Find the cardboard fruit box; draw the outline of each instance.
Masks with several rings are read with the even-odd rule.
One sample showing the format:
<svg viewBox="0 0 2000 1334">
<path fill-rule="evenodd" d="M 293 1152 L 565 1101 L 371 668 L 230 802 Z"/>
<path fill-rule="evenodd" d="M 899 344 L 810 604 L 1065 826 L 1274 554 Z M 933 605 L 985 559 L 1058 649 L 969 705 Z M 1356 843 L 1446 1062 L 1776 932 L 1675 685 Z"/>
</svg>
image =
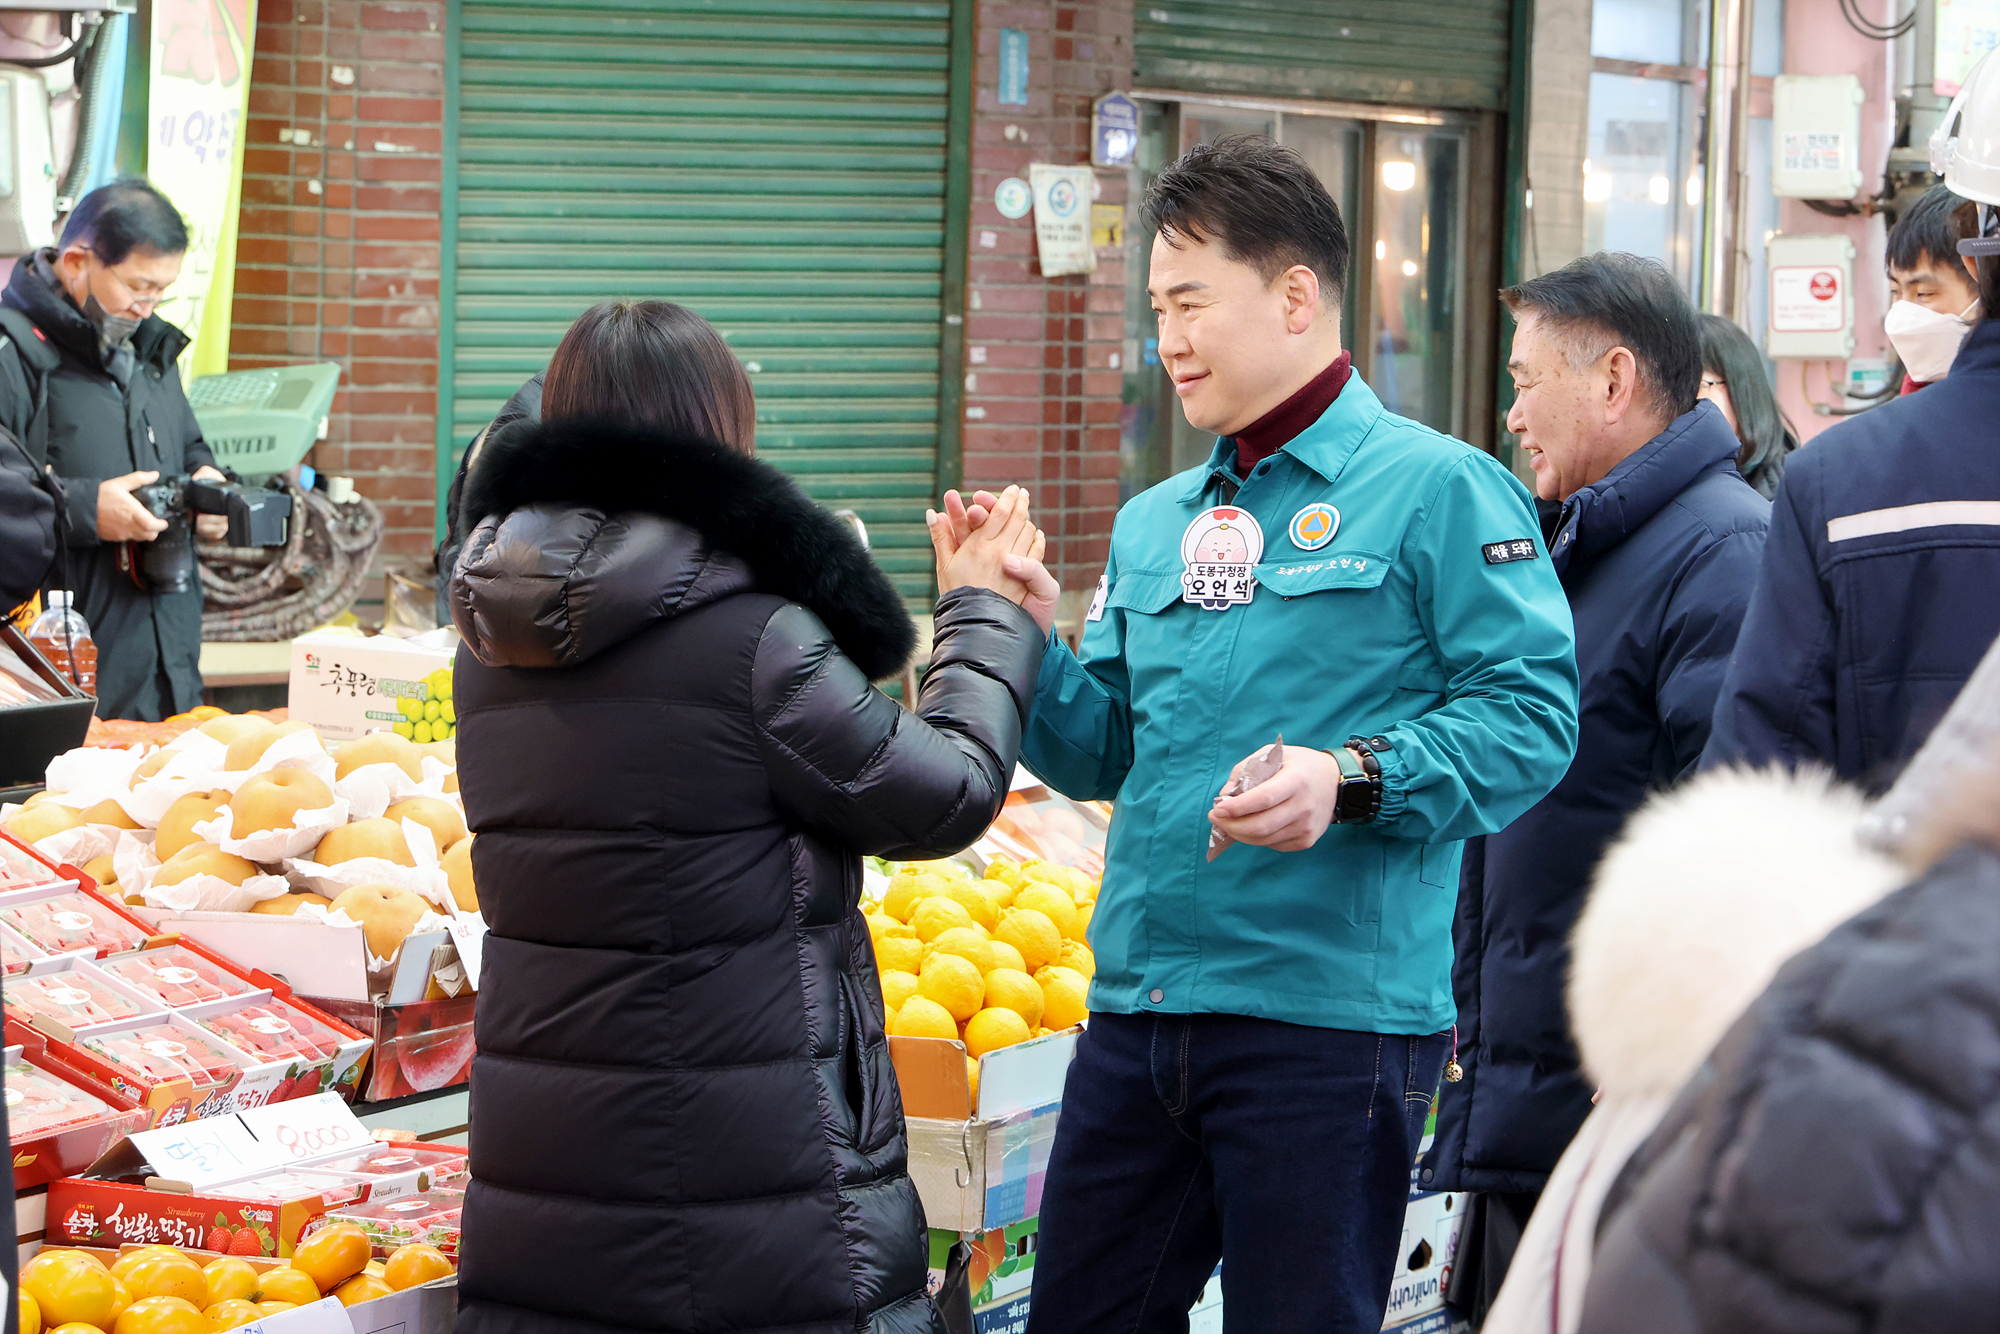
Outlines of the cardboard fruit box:
<svg viewBox="0 0 2000 1334">
<path fill-rule="evenodd" d="M 381 1101 L 467 1083 L 475 1050 L 473 1022 L 475 996 L 470 995 L 397 1004 L 316 997 L 314 1004 L 374 1040 L 374 1049 L 369 1075 L 359 1090 L 362 1101 Z"/>
<path fill-rule="evenodd" d="M 266 1316 L 240 1328 L 247 1334 L 448 1334 L 456 1325 L 457 1279 L 456 1274 L 347 1308 L 331 1297 Z M 79 1245 L 78 1249 L 95 1257 L 107 1267 L 138 1246 L 130 1244 L 118 1248 Z M 238 1256 L 260 1273 L 286 1263 L 276 1258 Z M 205 1266 L 225 1252 L 182 1247 L 196 1263 Z"/>
<path fill-rule="evenodd" d="M 325 1166 L 373 1147 L 376 1143 L 336 1094 L 330 1093 L 130 1135 L 93 1163 L 83 1175 L 52 1181 L 48 1195 L 46 1234 L 49 1245 L 110 1246 L 157 1243 L 242 1254 L 254 1243 L 257 1255 L 288 1257 L 316 1220 L 334 1208 L 363 1202 L 373 1187 L 364 1174 L 334 1171 Z"/>
<path fill-rule="evenodd" d="M 389 636 L 364 637 L 336 630 L 318 630 L 293 639 L 288 695 L 289 719 L 311 723 L 330 745 L 358 738 L 367 732 L 388 729 L 404 719 L 397 706 L 403 698 L 427 698 L 424 679 L 436 669 L 452 667 L 456 654 L 456 636 L 448 627 L 410 641 Z"/>
<path fill-rule="evenodd" d="M 906 1113 L 909 1144 L 909 1168 L 931 1226 L 957 1232 L 983 1232 L 1038 1215 L 1044 1179 L 1059 1114 L 1064 1080 L 1082 1030 L 1080 1026 L 986 1054 L 979 1061 L 979 1086 L 976 1106 L 966 1068 L 967 1052 L 961 1042 L 924 1038 L 889 1037 L 890 1051 Z"/>
</svg>

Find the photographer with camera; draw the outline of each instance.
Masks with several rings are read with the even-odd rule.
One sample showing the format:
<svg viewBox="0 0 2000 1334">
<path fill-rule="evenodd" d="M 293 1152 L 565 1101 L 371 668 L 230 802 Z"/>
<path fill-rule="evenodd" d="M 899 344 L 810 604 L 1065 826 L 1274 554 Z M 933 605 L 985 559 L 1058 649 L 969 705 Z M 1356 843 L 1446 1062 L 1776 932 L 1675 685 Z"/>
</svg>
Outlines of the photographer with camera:
<svg viewBox="0 0 2000 1334">
<path fill-rule="evenodd" d="M 98 716 L 156 721 L 201 703 L 200 654 L 202 598 L 188 527 L 211 542 L 226 536 L 228 520 L 220 515 L 188 513 L 190 482 L 224 482 L 183 391 L 175 363 L 190 338 L 153 313 L 182 269 L 189 242 L 185 223 L 172 204 L 146 181 L 126 178 L 88 193 L 70 214 L 58 245 L 20 258 L 0 302 L 0 424 L 47 464 L 64 487 L 67 558 L 48 576 L 50 587 L 68 586 L 98 645 Z"/>
</svg>

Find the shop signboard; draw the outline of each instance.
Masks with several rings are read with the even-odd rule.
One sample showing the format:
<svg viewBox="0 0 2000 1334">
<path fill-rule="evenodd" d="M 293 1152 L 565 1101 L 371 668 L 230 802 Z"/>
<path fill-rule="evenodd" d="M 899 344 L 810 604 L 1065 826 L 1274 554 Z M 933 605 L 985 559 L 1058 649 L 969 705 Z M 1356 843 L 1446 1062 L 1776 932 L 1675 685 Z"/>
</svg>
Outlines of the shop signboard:
<svg viewBox="0 0 2000 1334">
<path fill-rule="evenodd" d="M 194 340 L 182 370 L 189 376 L 227 372 L 237 217 L 240 201 L 242 142 L 256 14 L 255 0 L 160 0 L 151 13 L 148 175 L 187 219 L 190 244 L 172 302 L 162 313 Z"/>
</svg>

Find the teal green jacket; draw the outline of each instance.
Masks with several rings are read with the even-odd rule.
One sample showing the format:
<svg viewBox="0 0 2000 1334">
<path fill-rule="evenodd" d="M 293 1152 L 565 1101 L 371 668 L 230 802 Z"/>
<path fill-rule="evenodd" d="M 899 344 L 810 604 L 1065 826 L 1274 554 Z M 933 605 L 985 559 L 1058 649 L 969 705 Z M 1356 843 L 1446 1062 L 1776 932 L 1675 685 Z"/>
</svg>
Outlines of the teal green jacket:
<svg viewBox="0 0 2000 1334">
<path fill-rule="evenodd" d="M 1577 736 L 1578 685 L 1571 617 L 1526 489 L 1489 455 L 1389 412 L 1356 376 L 1314 425 L 1236 485 L 1233 441 L 1219 440 L 1209 462 L 1144 492 L 1121 509 L 1078 655 L 1056 641 L 1045 655 L 1021 756 L 1032 772 L 1071 797 L 1116 800 L 1102 889 L 1089 934 L 1098 967 L 1089 1006 L 1103 1012 L 1231 1013 L 1369 1033 L 1434 1033 L 1452 1025 L 1452 929 L 1462 840 L 1502 828 L 1553 788 L 1569 767 Z M 1282 733 L 1287 747 L 1337 748 L 1355 735 L 1382 740 L 1383 804 L 1373 822 L 1332 826 L 1311 850 L 1285 853 L 1239 843 L 1208 862 L 1209 810 L 1234 764 Z"/>
</svg>

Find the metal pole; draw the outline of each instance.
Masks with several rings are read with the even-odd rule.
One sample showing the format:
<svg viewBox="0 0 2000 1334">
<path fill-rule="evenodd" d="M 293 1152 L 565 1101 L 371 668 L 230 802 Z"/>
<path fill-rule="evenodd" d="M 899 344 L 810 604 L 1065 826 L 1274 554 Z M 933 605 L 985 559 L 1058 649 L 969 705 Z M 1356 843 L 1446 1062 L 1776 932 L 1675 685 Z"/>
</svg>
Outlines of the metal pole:
<svg viewBox="0 0 2000 1334">
<path fill-rule="evenodd" d="M 1739 318 L 1745 200 L 1744 180 L 1747 170 L 1748 53 L 1752 0 L 1711 0 L 1709 61 L 1707 89 L 1701 263 L 1701 292 L 1703 309 L 1733 319 Z"/>
</svg>

